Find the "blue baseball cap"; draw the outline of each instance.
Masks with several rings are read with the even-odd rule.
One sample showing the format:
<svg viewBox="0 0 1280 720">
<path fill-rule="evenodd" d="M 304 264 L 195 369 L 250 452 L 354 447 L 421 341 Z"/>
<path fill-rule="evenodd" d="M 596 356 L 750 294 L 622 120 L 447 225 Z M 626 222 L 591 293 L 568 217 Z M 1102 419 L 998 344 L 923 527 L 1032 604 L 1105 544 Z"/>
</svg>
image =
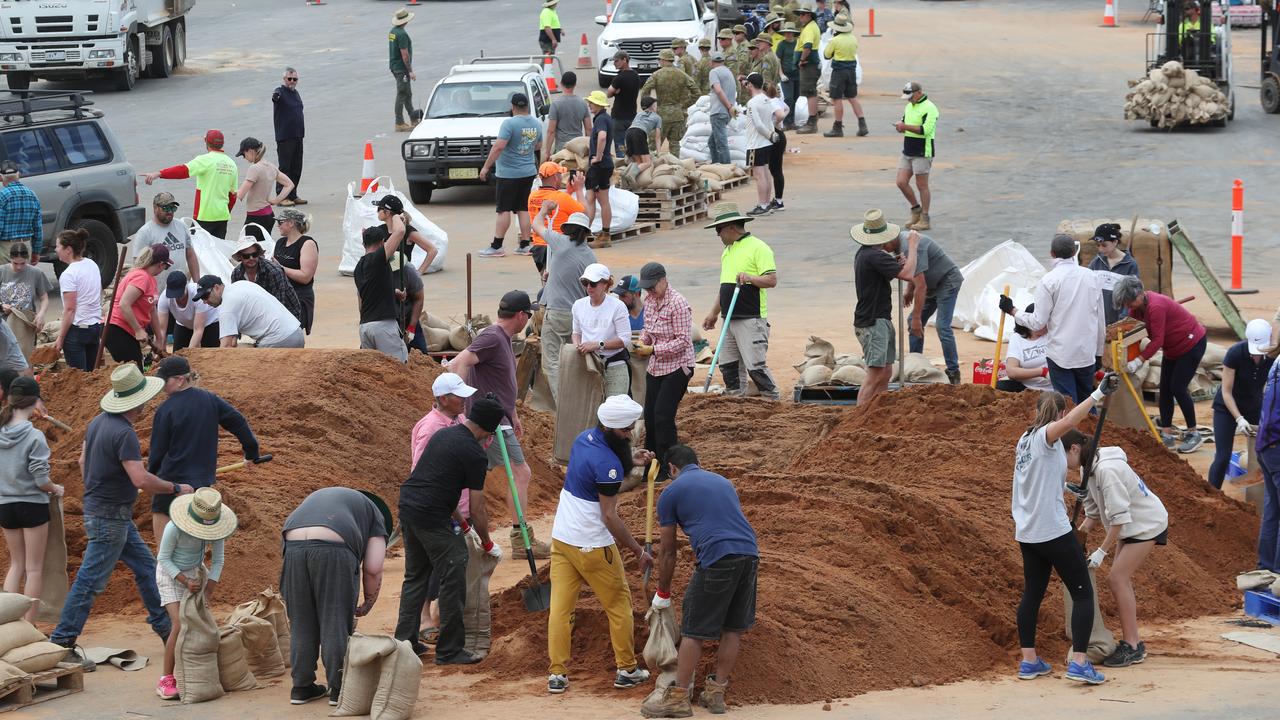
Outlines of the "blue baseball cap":
<svg viewBox="0 0 1280 720">
<path fill-rule="evenodd" d="M 181 297 L 185 293 L 188 282 L 188 279 L 185 273 L 176 270 L 170 272 L 166 281 L 166 290 L 165 294 L 167 298 L 174 299 Z"/>
<path fill-rule="evenodd" d="M 632 275 L 628 275 L 621 278 L 617 286 L 613 288 L 612 292 L 617 295 L 621 295 L 625 293 L 637 293 L 641 290 L 638 278 Z"/>
</svg>

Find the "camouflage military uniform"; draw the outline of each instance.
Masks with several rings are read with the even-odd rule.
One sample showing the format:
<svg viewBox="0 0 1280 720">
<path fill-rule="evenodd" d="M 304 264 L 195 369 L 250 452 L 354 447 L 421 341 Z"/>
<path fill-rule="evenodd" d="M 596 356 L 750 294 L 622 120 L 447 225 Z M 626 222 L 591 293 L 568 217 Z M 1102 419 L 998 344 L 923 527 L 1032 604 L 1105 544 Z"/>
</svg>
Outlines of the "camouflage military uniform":
<svg viewBox="0 0 1280 720">
<path fill-rule="evenodd" d="M 672 46 L 673 52 L 677 49 L 686 49 L 683 54 L 677 55 L 678 67 L 683 70 L 692 77 L 696 74 L 696 63 L 692 57 L 687 53 L 687 41 L 681 38 L 677 38 L 672 41 Z"/>
<path fill-rule="evenodd" d="M 666 139 L 669 144 L 669 152 L 679 158 L 680 144 L 687 126 L 686 109 L 695 102 L 699 96 L 698 86 L 694 79 L 676 66 L 666 57 L 669 51 L 664 51 L 660 57 L 663 65 L 645 82 L 640 91 L 640 97 L 646 96 L 653 90 L 657 100 L 657 112 L 662 121 L 659 131 L 661 139 Z M 660 141 L 655 144 L 655 148 L 660 147 Z"/>
<path fill-rule="evenodd" d="M 772 50 L 772 38 L 769 38 L 769 43 L 763 47 L 759 57 L 751 59 L 748 72 L 758 72 L 763 76 L 766 86 L 770 84 L 779 85 L 781 78 L 781 64 L 779 59 Z"/>
<path fill-rule="evenodd" d="M 710 93 L 709 82 L 711 44 L 708 42 L 704 45 L 701 41 L 699 45 L 700 53 L 700 57 L 695 64 L 695 72 L 691 75 L 695 80 L 699 87 L 701 95 L 706 95 Z"/>
</svg>

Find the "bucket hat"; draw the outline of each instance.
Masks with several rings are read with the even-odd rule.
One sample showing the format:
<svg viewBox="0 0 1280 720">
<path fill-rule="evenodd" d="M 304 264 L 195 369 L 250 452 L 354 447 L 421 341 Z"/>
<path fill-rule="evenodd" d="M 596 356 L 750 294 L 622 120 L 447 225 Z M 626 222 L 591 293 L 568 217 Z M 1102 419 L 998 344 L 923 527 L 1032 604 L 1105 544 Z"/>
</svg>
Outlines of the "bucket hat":
<svg viewBox="0 0 1280 720">
<path fill-rule="evenodd" d="M 243 229 L 232 254 L 231 258 L 238 261 L 240 254 L 256 246 L 260 250 L 265 253 L 265 249 L 255 230 L 248 229 L 262 227 L 255 224 L 249 224 Z"/>
<path fill-rule="evenodd" d="M 864 216 L 864 222 L 853 226 L 850 230 L 850 236 L 859 243 L 866 246 L 875 246 L 884 244 L 898 238 L 901 231 L 899 226 L 886 221 L 881 210 L 877 209 L 867 210 Z"/>
<path fill-rule="evenodd" d="M 717 228 L 721 225 L 734 222 L 750 222 L 755 218 L 741 214 L 737 203 L 729 202 L 722 202 L 714 205 L 710 214 L 712 221 L 704 226 L 706 229 Z"/>
<path fill-rule="evenodd" d="M 567 232 L 567 226 L 573 226 L 583 228 L 589 232 L 591 223 L 586 214 L 581 212 L 574 212 L 561 225 L 562 230 Z"/>
<path fill-rule="evenodd" d="M 223 503 L 221 494 L 212 487 L 197 488 L 193 493 L 177 496 L 172 502 L 170 509 L 170 520 L 182 531 L 200 540 L 209 541 L 224 540 L 236 531 L 238 524 L 237 515 Z"/>
<path fill-rule="evenodd" d="M 144 376 L 136 364 L 128 362 L 116 367 L 111 374 L 112 390 L 106 393 L 100 401 L 100 408 L 105 412 L 116 414 L 123 413 L 144 405 L 160 393 L 164 386 L 164 379 Z"/>
<path fill-rule="evenodd" d="M 393 16 L 392 24 L 395 26 L 402 26 L 408 23 L 416 14 L 400 8 Z"/>
<path fill-rule="evenodd" d="M 586 101 L 591 104 L 603 108 L 608 107 L 609 103 L 607 95 L 602 90 L 597 90 L 592 92 L 586 97 Z"/>
</svg>

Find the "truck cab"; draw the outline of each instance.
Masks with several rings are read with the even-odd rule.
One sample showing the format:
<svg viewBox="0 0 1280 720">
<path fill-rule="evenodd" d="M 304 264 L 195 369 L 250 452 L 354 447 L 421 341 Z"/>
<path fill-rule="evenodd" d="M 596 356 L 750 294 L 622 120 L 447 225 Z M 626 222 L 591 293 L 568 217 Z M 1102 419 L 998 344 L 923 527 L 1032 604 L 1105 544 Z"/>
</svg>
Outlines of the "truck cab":
<svg viewBox="0 0 1280 720">
<path fill-rule="evenodd" d="M 497 136 L 503 120 L 510 116 L 510 98 L 515 93 L 522 92 L 530 99 L 530 114 L 545 125 L 552 97 L 539 66 L 524 56 L 517 58 L 478 58 L 469 64 L 455 66 L 433 89 L 422 118 L 401 146 L 411 198 L 414 203 L 429 203 L 434 189 L 461 185 L 486 184 L 479 179 L 479 173 Z"/>
<path fill-rule="evenodd" d="M 702 0 L 618 0 L 611 16 L 597 15 L 594 21 L 604 27 L 597 38 L 596 51 L 599 83 L 601 87 L 608 87 L 618 72 L 612 60 L 617 51 L 627 51 L 631 61 L 631 68 L 643 78 L 650 76 L 658 67 L 658 55 L 664 49 L 669 49 L 675 37 L 687 40 L 689 54 L 699 58 L 697 42 L 704 37 L 715 38 L 718 14 Z"/>
</svg>

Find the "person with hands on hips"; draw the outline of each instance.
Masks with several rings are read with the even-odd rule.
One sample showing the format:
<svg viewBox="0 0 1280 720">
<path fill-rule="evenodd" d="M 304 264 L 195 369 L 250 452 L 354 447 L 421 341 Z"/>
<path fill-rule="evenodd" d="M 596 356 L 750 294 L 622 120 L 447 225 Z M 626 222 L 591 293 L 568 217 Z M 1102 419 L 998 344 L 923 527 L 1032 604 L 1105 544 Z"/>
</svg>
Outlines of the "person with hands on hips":
<svg viewBox="0 0 1280 720">
<path fill-rule="evenodd" d="M 644 409 L 627 395 L 617 395 L 607 398 L 597 410 L 598 425 L 582 432 L 574 439 L 553 525 L 550 574 L 551 603 L 548 621 L 549 693 L 560 694 L 567 690 L 574 613 L 582 584 L 587 583 L 605 610 L 616 664 L 614 688 L 627 689 L 639 686 L 650 678 L 649 671 L 639 667 L 635 652 L 631 598 L 619 546 L 625 547 L 636 559 L 641 573 L 654 562 L 618 516 L 618 494 L 626 477 L 634 467 L 643 467 L 654 455 L 646 450 L 631 451 L 631 432 Z"/>
<path fill-rule="evenodd" d="M 699 467 L 696 453 L 686 445 L 674 445 L 667 451 L 667 468 L 674 480 L 661 494 L 657 507 L 660 535 L 657 591 L 651 603 L 659 609 L 671 606 L 672 582 L 678 553 L 677 526 L 685 532 L 698 562 L 684 594 L 676 681 L 641 707 L 644 717 L 689 717 L 691 709 L 691 690 L 705 641 L 719 641 L 714 674 L 708 676 L 699 701 L 714 714 L 725 713 L 725 694 L 739 653 L 743 634 L 754 625 L 759 554 L 756 535 L 743 513 L 736 490 L 728 479 Z"/>
<path fill-rule="evenodd" d="M 1215 488 L 1221 489 L 1232 454 L 1235 434 L 1241 434 L 1251 439 L 1257 435 L 1261 415 L 1263 394 L 1267 377 L 1275 361 L 1268 353 L 1270 347 L 1271 323 L 1259 318 L 1250 321 L 1246 327 L 1246 339 L 1231 346 L 1227 351 L 1223 361 L 1221 384 L 1215 395 L 1212 407 L 1215 450 L 1207 481 Z"/>
<path fill-rule="evenodd" d="M 1123 450 L 1117 447 L 1092 448 L 1092 439 L 1073 429 L 1062 437 L 1069 471 L 1077 472 L 1092 462 L 1092 473 L 1083 498 L 1085 519 L 1079 528 L 1086 532 L 1099 525 L 1106 529 L 1106 534 L 1100 545 L 1089 555 L 1089 568 L 1100 567 L 1110 552 L 1114 557 L 1107 581 L 1117 604 L 1123 637 L 1112 654 L 1102 662 L 1106 667 L 1125 667 L 1145 661 L 1146 649 L 1138 633 L 1136 599 L 1133 586 L 1133 576 L 1156 546 L 1167 545 L 1168 513 L 1159 499 L 1132 469 Z"/>
</svg>

